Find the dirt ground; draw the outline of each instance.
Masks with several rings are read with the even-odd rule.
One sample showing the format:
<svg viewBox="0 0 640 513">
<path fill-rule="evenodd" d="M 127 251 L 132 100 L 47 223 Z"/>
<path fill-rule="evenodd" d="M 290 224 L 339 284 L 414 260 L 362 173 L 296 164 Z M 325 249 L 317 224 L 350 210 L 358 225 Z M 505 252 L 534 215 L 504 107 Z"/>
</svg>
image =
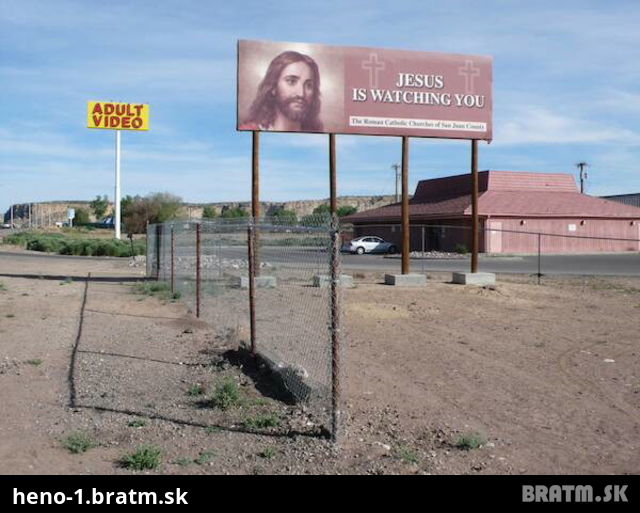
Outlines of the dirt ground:
<svg viewBox="0 0 640 513">
<path fill-rule="evenodd" d="M 495 290 L 449 284 L 450 274 L 430 274 L 426 288 L 395 288 L 382 285 L 380 275 L 355 272 L 357 288 L 345 291 L 346 338 L 343 354 L 344 436 L 338 449 L 322 434 L 318 419 L 303 405 L 287 403 L 268 383 L 268 379 L 237 351 L 237 343 L 205 318 L 196 320 L 184 304 L 133 293 L 132 281 L 143 277 L 143 268 L 128 267 L 128 260 L 25 258 L 2 258 L 0 272 L 0 474 L 131 474 L 120 462 L 141 444 L 161 448 L 162 463 L 149 474 L 261 474 L 266 473 L 311 474 L 637 474 L 640 470 L 640 280 L 584 277 L 546 279 L 538 286 L 531 277 L 499 276 Z M 244 400 L 242 405 L 224 411 L 210 405 L 208 392 L 225 377 L 239 384 Z M 96 446 L 78 455 L 66 450 L 63 440 L 82 432 Z M 464 447 L 462 437 L 472 440 L 472 447 Z"/>
</svg>

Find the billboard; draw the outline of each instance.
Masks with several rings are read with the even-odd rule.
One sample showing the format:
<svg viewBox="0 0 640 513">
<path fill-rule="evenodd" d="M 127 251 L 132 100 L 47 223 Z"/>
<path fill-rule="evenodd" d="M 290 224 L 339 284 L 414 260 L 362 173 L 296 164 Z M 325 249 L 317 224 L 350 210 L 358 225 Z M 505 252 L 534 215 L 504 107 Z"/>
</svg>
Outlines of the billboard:
<svg viewBox="0 0 640 513">
<path fill-rule="evenodd" d="M 238 44 L 238 76 L 237 129 L 243 131 L 266 131 L 384 135 L 487 140 L 492 140 L 492 57 L 353 47 L 339 47 L 311 44 L 240 40 Z"/>
<path fill-rule="evenodd" d="M 87 127 L 92 128 L 118 130 L 149 130 L 149 104 L 139 104 L 119 103 L 99 101 L 89 101 L 87 111 Z"/>
</svg>

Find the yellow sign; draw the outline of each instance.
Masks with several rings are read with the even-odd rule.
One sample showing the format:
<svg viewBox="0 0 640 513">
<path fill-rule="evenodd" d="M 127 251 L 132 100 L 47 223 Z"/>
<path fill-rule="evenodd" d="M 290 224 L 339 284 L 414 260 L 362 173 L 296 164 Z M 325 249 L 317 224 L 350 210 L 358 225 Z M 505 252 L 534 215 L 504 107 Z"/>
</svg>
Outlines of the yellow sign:
<svg viewBox="0 0 640 513">
<path fill-rule="evenodd" d="M 133 104 L 95 101 L 89 101 L 87 113 L 87 127 L 91 128 L 121 130 L 149 130 L 149 104 Z"/>
</svg>

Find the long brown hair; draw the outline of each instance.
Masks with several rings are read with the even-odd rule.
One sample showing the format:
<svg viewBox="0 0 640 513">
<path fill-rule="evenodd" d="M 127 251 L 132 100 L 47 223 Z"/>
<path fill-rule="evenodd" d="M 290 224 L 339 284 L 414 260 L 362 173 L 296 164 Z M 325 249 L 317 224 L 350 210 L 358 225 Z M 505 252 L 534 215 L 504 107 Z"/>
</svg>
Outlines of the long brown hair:
<svg viewBox="0 0 640 513">
<path fill-rule="evenodd" d="M 306 117 L 301 122 L 301 130 L 306 131 L 322 131 L 323 126 L 319 116 L 321 106 L 320 93 L 320 76 L 317 64 L 311 57 L 294 51 L 285 51 L 273 59 L 270 64 L 265 76 L 259 86 L 258 91 L 249 111 L 249 115 L 245 123 L 256 123 L 263 126 L 271 126 L 276 120 L 276 105 L 275 96 L 277 92 L 277 84 L 283 69 L 290 64 L 302 61 L 310 67 L 313 77 L 313 94 Z"/>
</svg>

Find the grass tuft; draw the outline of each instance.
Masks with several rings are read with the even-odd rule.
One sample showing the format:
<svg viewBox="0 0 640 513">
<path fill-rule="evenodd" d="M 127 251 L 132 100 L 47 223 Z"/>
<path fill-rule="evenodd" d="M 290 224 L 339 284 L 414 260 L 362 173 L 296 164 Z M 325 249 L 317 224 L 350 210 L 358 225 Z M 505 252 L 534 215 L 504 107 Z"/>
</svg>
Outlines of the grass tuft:
<svg viewBox="0 0 640 513">
<path fill-rule="evenodd" d="M 199 384 L 195 384 L 190 387 L 187 391 L 188 395 L 193 397 L 202 395 L 204 392 L 203 386 Z"/>
<path fill-rule="evenodd" d="M 262 429 L 276 427 L 280 425 L 281 421 L 279 417 L 273 414 L 266 414 L 253 418 L 248 418 L 244 423 L 245 426 L 251 429 Z"/>
<path fill-rule="evenodd" d="M 459 437 L 456 443 L 456 447 L 462 450 L 472 450 L 480 448 L 485 445 L 487 441 L 485 437 L 479 433 L 467 433 L 469 434 L 464 434 Z"/>
<path fill-rule="evenodd" d="M 82 432 L 74 432 L 62 440 L 62 445 L 72 453 L 75 454 L 83 453 L 92 448 L 97 446 L 96 442 L 92 438 L 91 436 L 86 433 Z"/>
<path fill-rule="evenodd" d="M 38 366 L 42 364 L 44 360 L 36 358 L 34 359 L 30 359 L 25 362 L 31 365 Z"/>
<path fill-rule="evenodd" d="M 407 463 L 414 464 L 418 464 L 419 460 L 418 453 L 413 449 L 405 445 L 402 445 L 397 448 L 397 453 L 399 458 L 403 461 Z"/>
<path fill-rule="evenodd" d="M 264 450 L 259 453 L 259 456 L 265 459 L 271 459 L 275 456 L 276 452 L 275 448 L 271 447 L 266 447 Z"/>
<path fill-rule="evenodd" d="M 199 465 L 203 465 L 210 462 L 216 455 L 214 451 L 203 451 L 194 461 L 195 463 Z"/>
<path fill-rule="evenodd" d="M 134 452 L 123 457 L 121 462 L 124 467 L 133 470 L 144 470 L 155 469 L 160 465 L 162 453 L 161 449 L 153 446 L 141 446 Z"/>
<path fill-rule="evenodd" d="M 146 420 L 142 419 L 137 419 L 129 422 L 128 425 L 129 427 L 140 428 L 146 426 Z"/>
<path fill-rule="evenodd" d="M 242 395 L 238 384 L 231 378 L 227 378 L 216 385 L 211 400 L 211 405 L 222 410 L 226 410 L 236 406 L 240 406 L 243 402 Z"/>
</svg>

